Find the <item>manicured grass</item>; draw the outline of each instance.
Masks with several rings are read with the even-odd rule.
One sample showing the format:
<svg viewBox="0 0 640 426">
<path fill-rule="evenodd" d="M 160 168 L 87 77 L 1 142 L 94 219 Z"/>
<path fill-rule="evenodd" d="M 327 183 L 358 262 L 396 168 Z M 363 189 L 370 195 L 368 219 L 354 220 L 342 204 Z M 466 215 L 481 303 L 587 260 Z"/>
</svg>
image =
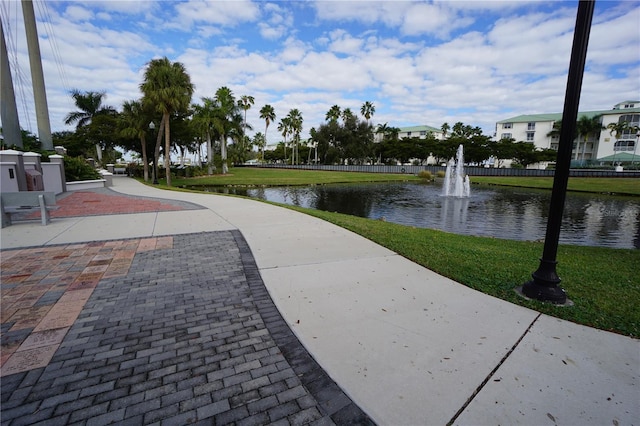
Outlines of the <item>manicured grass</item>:
<svg viewBox="0 0 640 426">
<path fill-rule="evenodd" d="M 636 178 L 600 178 L 570 177 L 568 181 L 568 190 L 573 191 L 603 193 L 611 194 L 640 196 L 640 179 Z M 553 185 L 553 177 L 502 177 L 474 176 L 470 178 L 472 184 L 491 185 L 513 186 L 529 188 L 552 189 Z"/>
<path fill-rule="evenodd" d="M 171 183 L 175 186 L 214 186 L 225 185 L 248 186 L 285 186 L 342 183 L 379 182 L 392 181 L 405 181 L 420 180 L 416 176 L 409 174 L 356 173 L 350 172 L 317 171 L 307 170 L 271 169 L 264 169 L 248 167 L 232 168 L 226 176 L 221 174 L 191 178 L 174 178 Z"/>
<path fill-rule="evenodd" d="M 531 279 L 531 273 L 537 269 L 543 248 L 543 243 L 527 242 L 457 235 L 429 229 L 417 228 L 341 214 L 289 206 L 285 206 L 328 221 L 359 234 L 431 270 L 484 293 L 566 320 L 634 337 L 640 337 L 640 275 L 638 267 L 640 263 L 640 250 L 633 250 L 563 245 L 559 246 L 557 272 L 562 280 L 561 285 L 575 306 L 563 307 L 526 300 L 515 293 L 514 289 Z"/>
</svg>

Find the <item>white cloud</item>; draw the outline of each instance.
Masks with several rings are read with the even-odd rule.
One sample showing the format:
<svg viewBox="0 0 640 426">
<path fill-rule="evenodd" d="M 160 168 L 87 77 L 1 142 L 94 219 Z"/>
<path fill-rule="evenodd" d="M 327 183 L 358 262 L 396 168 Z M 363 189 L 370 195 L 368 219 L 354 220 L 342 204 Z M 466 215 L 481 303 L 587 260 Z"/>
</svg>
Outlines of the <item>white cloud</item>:
<svg viewBox="0 0 640 426">
<path fill-rule="evenodd" d="M 224 26 L 234 27 L 245 22 L 253 22 L 259 17 L 260 13 L 258 6 L 250 0 L 217 1 L 191 0 L 186 2 L 177 4 L 175 8 L 178 15 L 176 19 L 179 24 L 184 25 L 188 28 L 195 23 L 206 23 Z"/>
<path fill-rule="evenodd" d="M 409 35 L 432 34 L 440 38 L 447 38 L 452 30 L 469 26 L 473 22 L 472 18 L 457 15 L 452 9 L 446 7 L 446 3 L 418 3 L 412 5 L 406 12 L 401 30 L 405 34 Z"/>
<path fill-rule="evenodd" d="M 84 7 L 73 4 L 67 8 L 64 14 L 66 18 L 76 21 L 90 20 L 93 19 L 94 15 L 92 11 L 88 10 Z"/>
</svg>

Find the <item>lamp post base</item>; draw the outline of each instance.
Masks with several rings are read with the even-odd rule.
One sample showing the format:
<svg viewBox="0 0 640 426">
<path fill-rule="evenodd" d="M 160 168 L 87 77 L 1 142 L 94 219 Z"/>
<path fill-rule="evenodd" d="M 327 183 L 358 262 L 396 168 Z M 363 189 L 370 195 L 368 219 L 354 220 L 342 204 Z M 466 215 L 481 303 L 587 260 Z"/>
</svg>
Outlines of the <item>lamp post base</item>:
<svg viewBox="0 0 640 426">
<path fill-rule="evenodd" d="M 567 297 L 565 291 L 557 285 L 561 282 L 557 274 L 555 269 L 557 262 L 541 259 L 539 268 L 532 275 L 532 280 L 527 282 L 522 286 L 521 291 L 522 295 L 529 298 L 540 301 L 553 303 L 554 304 L 563 305 L 567 303 Z"/>
</svg>

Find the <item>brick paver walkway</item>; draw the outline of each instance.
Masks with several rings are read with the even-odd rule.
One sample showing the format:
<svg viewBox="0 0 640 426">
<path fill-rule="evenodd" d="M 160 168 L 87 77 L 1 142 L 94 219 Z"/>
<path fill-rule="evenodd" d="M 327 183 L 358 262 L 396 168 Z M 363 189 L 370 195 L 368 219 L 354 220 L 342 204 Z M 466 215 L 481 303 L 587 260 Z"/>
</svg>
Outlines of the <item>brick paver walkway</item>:
<svg viewBox="0 0 640 426">
<path fill-rule="evenodd" d="M 169 211 L 189 210 L 203 208 L 194 204 L 175 200 L 162 200 L 158 199 L 132 196 L 117 193 L 107 188 L 99 188 L 65 193 L 56 200 L 58 208 L 50 211 L 50 216 L 54 218 L 116 214 L 126 214 Z M 22 214 L 22 216 L 14 215 L 17 219 L 40 219 L 40 212 Z"/>
<path fill-rule="evenodd" d="M 103 425 L 115 423 L 125 425 L 148 424 L 172 425 L 199 424 L 371 424 L 371 420 L 342 392 L 305 350 L 280 315 L 265 289 L 247 243 L 238 230 L 152 238 L 2 251 L 2 285 L 2 425 L 45 424 Z M 23 351 L 47 352 L 41 348 L 49 348 L 44 360 L 36 357 L 15 358 Z"/>
</svg>

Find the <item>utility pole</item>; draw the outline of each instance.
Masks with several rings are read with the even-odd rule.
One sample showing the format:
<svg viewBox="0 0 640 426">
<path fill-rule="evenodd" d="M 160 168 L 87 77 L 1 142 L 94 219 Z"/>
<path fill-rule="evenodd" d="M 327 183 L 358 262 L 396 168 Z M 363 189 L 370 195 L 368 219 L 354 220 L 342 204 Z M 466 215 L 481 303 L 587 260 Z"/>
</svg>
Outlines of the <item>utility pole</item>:
<svg viewBox="0 0 640 426">
<path fill-rule="evenodd" d="M 43 150 L 53 151 L 53 145 L 46 94 L 40 51 L 33 4 L 31 0 L 22 0 L 22 6 L 29 56 L 34 96 L 39 139 Z"/>
<path fill-rule="evenodd" d="M 2 23 L 0 20 L 0 117 L 2 121 L 2 128 L 4 143 L 8 146 L 14 145 L 19 148 L 23 147 L 15 96 L 11 72 L 9 62 Z"/>
<path fill-rule="evenodd" d="M 557 285 L 561 282 L 556 271 L 556 259 L 560 232 L 570 168 L 571 154 L 577 117 L 591 24 L 596 0 L 580 0 L 578 7 L 567 82 L 559 145 L 544 246 L 543 253 L 538 269 L 532 273 L 533 280 L 529 281 L 522 286 L 522 294 L 533 299 L 559 304 L 564 304 L 568 301 L 565 291 Z"/>
</svg>

